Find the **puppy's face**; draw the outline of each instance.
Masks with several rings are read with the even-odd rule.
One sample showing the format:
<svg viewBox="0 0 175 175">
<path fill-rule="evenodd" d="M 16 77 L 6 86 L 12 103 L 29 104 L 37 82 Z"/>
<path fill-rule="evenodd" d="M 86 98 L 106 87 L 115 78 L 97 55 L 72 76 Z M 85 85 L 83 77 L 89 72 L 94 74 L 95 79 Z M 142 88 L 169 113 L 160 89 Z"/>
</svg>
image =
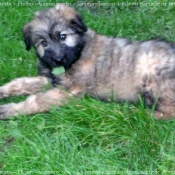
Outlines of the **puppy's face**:
<svg viewBox="0 0 175 175">
<path fill-rule="evenodd" d="M 35 14 L 35 19 L 24 26 L 24 38 L 26 45 L 26 49 L 29 50 L 33 45 L 35 49 L 38 57 L 46 66 L 51 67 L 63 66 L 67 69 L 78 59 L 81 53 L 82 48 L 84 47 L 85 41 L 83 36 L 87 29 L 82 22 L 81 18 L 72 8 L 65 6 L 59 6 L 59 5 L 54 8 L 47 10 L 42 11 Z"/>
</svg>

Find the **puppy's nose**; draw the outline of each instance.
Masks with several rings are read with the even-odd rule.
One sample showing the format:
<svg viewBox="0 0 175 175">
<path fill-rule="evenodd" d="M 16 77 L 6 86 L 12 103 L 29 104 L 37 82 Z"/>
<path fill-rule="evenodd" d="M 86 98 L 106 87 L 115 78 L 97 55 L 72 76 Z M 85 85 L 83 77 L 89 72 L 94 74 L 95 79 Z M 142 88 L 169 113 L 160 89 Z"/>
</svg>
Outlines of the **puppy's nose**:
<svg viewBox="0 0 175 175">
<path fill-rule="evenodd" d="M 63 62 L 63 57 L 56 57 L 55 60 L 59 62 Z"/>
</svg>

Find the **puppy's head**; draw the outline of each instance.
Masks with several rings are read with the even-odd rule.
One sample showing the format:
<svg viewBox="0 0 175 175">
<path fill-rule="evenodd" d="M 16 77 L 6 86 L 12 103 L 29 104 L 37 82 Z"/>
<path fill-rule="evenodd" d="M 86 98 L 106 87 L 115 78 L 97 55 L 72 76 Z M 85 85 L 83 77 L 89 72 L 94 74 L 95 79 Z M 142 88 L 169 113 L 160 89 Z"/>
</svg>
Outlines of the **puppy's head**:
<svg viewBox="0 0 175 175">
<path fill-rule="evenodd" d="M 46 66 L 51 67 L 63 66 L 67 69 L 78 59 L 84 46 L 85 42 L 84 38 L 84 34 L 87 30 L 86 26 L 83 23 L 81 17 L 73 8 L 59 4 L 56 7 L 38 12 L 36 12 L 33 20 L 25 25 L 23 31 L 24 40 L 26 45 L 26 49 L 29 50 L 33 45 L 35 49 L 38 57 Z"/>
</svg>

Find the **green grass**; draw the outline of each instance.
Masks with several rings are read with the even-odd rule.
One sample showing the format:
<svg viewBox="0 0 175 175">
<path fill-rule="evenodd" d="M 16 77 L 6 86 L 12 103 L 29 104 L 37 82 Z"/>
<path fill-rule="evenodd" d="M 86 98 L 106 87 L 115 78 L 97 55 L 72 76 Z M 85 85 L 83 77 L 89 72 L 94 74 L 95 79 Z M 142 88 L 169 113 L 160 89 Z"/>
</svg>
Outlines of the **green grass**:
<svg viewBox="0 0 175 175">
<path fill-rule="evenodd" d="M 0 121 L 0 174 L 30 175 L 47 174 L 73 175 L 119 174 L 127 175 L 136 174 L 175 174 L 175 120 L 161 121 L 156 121 L 151 115 L 152 109 L 145 108 L 142 100 L 139 104 L 119 103 L 106 103 L 87 97 L 80 99 L 72 99 L 70 103 L 60 108 L 54 108 L 48 113 L 29 116 L 21 116 L 16 120 Z M 68 3 L 72 3 L 80 11 L 84 18 L 85 23 L 99 33 L 111 36 L 122 37 L 126 37 L 132 40 L 147 40 L 153 38 L 163 38 L 171 42 L 175 40 L 175 24 L 174 15 L 175 5 L 170 4 L 171 1 L 150 1 L 152 0 L 144 1 L 138 0 L 132 1 L 118 0 L 117 2 L 108 0 L 102 1 L 110 3 L 115 2 L 115 7 L 114 5 L 90 7 L 84 5 L 82 1 L 67 0 Z M 31 6 L 18 7 L 18 1 L 14 0 L 12 6 L 0 6 L 0 36 L 1 40 L 0 45 L 0 84 L 4 84 L 14 78 L 25 76 L 36 76 L 36 59 L 34 51 L 26 52 L 22 37 L 22 26 L 32 18 L 32 12 L 45 7 Z M 17 102 L 26 98 L 24 97 L 13 97 L 0 101 L 1 104 L 13 101 Z M 128 2 L 143 3 L 141 6 L 121 5 L 122 2 Z M 146 5 L 146 2 L 150 3 L 159 2 L 165 4 L 153 5 Z M 57 1 L 41 1 L 54 3 Z M 97 1 L 87 1 L 92 3 Z"/>
</svg>

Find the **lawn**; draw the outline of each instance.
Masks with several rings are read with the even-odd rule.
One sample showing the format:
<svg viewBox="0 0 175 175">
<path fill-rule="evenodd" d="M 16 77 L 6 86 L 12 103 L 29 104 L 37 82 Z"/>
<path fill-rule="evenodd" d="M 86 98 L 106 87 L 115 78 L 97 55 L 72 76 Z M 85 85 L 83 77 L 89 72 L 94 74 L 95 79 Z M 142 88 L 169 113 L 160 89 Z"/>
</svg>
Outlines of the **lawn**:
<svg viewBox="0 0 175 175">
<path fill-rule="evenodd" d="M 61 108 L 55 107 L 47 113 L 28 116 L 20 116 L 16 120 L 0 121 L 0 174 L 29 175 L 49 174 L 68 175 L 90 175 L 116 174 L 120 175 L 161 174 L 166 175 L 175 174 L 175 120 L 160 121 L 156 121 L 152 116 L 153 109 L 146 108 L 141 98 L 139 104 L 119 103 L 105 103 L 85 96 L 83 99 L 71 99 L 69 103 Z M 72 4 L 82 15 L 85 23 L 99 33 L 111 36 L 128 38 L 132 40 L 147 40 L 153 38 L 162 38 L 170 42 L 175 41 L 175 3 L 165 0 L 153 1 L 131 0 L 133 1 L 121 0 L 115 1 L 105 0 L 99 4 L 98 1 L 66 0 L 66 2 Z M 0 2 L 0 83 L 1 85 L 17 77 L 37 75 L 36 66 L 36 59 L 34 50 L 26 51 L 22 36 L 22 28 L 28 21 L 32 19 L 33 13 L 37 10 L 51 7 L 57 1 L 22 1 L 14 0 L 13 2 L 9 1 Z M 4 104 L 10 102 L 18 102 L 26 98 L 22 96 L 0 100 L 0 104 Z"/>
</svg>

